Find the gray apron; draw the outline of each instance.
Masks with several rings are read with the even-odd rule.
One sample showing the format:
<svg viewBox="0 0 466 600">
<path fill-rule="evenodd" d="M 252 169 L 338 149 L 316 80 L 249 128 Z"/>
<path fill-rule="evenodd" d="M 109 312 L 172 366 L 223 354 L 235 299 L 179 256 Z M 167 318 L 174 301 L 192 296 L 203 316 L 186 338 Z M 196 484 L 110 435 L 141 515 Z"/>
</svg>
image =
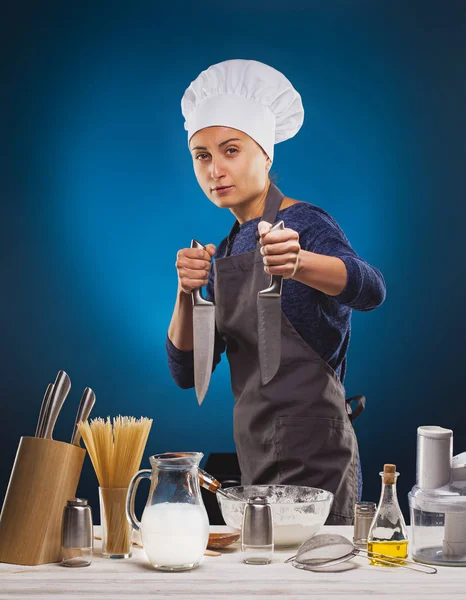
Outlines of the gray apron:
<svg viewBox="0 0 466 600">
<path fill-rule="evenodd" d="M 234 436 L 241 473 L 241 485 L 262 484 L 288 484 L 318 487 L 332 492 L 335 498 L 327 524 L 351 524 L 357 495 L 358 452 L 357 441 L 351 421 L 351 409 L 345 398 L 345 391 L 336 373 L 302 338 L 282 312 L 281 319 L 281 364 L 275 376 L 266 386 L 261 384 L 257 334 L 257 292 L 269 286 L 270 276 L 265 273 L 259 247 L 251 252 L 230 256 L 232 240 L 239 226 L 236 222 L 229 237 L 226 257 L 214 260 L 216 323 L 219 332 L 226 342 L 226 351 L 230 367 L 233 394 L 235 399 L 234 414 Z M 267 196 L 263 219 L 271 223 L 275 222 L 284 195 L 272 183 Z"/>
</svg>

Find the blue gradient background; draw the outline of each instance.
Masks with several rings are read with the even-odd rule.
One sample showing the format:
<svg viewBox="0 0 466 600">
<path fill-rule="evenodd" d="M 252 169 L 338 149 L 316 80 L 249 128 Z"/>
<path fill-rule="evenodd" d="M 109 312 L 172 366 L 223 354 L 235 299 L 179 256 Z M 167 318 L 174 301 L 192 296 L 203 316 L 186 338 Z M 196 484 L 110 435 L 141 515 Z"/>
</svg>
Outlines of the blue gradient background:
<svg viewBox="0 0 466 600">
<path fill-rule="evenodd" d="M 179 390 L 168 375 L 164 344 L 176 288 L 175 256 L 178 249 L 188 245 L 192 237 L 216 244 L 228 231 L 233 217 L 211 205 L 196 186 L 180 109 L 181 94 L 198 73 L 213 63 L 231 58 L 254 58 L 282 70 L 301 93 L 306 112 L 305 123 L 297 138 L 277 146 L 273 171 L 284 194 L 320 205 L 338 220 L 358 253 L 383 271 L 388 291 L 386 303 L 373 313 L 355 313 L 346 384 L 348 396 L 364 392 L 368 409 L 356 423 L 365 478 L 364 499 L 379 500 L 379 472 L 384 462 L 395 462 L 400 470 L 399 496 L 407 516 L 406 494 L 415 481 L 416 426 L 433 423 L 455 429 L 455 451 L 466 450 L 464 343 L 465 270 L 466 48 L 466 7 L 463 1 L 289 1 L 285 3 L 237 1 L 226 6 L 211 1 L 171 3 L 162 7 L 152 1 L 77 3 L 73 7 L 57 1 L 9 3 L 2 19 L 1 170 L 1 406 L 0 499 L 4 495 L 20 435 L 33 435 L 43 392 L 60 368 L 69 372 L 73 388 L 57 423 L 54 438 L 69 440 L 82 388 L 92 386 L 98 398 L 93 416 L 125 414 L 155 418 L 145 455 L 172 450 L 232 451 L 232 398 L 225 360 L 215 373 L 205 403 L 199 409 L 193 390 Z M 97 482 L 87 459 L 78 490 L 97 509 Z"/>
</svg>

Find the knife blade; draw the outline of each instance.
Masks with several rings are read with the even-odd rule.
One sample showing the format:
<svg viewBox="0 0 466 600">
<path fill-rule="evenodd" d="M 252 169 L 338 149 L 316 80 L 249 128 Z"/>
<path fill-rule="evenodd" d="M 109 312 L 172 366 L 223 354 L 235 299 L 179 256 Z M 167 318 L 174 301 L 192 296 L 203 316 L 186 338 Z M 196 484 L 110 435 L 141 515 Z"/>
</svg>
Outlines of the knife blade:
<svg viewBox="0 0 466 600">
<path fill-rule="evenodd" d="M 43 398 L 36 428 L 35 437 L 43 437 L 43 430 L 45 417 L 47 412 L 50 399 L 53 389 L 53 384 L 48 384 L 45 394 Z"/>
<path fill-rule="evenodd" d="M 78 429 L 78 423 L 87 420 L 95 402 L 95 394 L 91 388 L 86 387 L 81 398 L 76 417 L 71 440 L 71 444 L 80 445 L 81 434 Z"/>
<path fill-rule="evenodd" d="M 271 275 L 270 284 L 267 288 L 258 292 L 257 299 L 258 335 L 258 348 L 261 378 L 263 385 L 265 385 L 271 381 L 279 368 L 281 355 L 281 304 L 282 276 L 276 275 Z M 272 226 L 269 232 L 280 230 L 284 229 L 284 221 L 279 221 Z"/>
<path fill-rule="evenodd" d="M 54 383 L 54 388 L 49 401 L 47 410 L 45 415 L 43 437 L 47 439 L 53 439 L 52 435 L 56 420 L 71 387 L 69 376 L 65 372 L 60 370 L 57 375 L 56 379 Z"/>
<path fill-rule="evenodd" d="M 212 369 L 215 340 L 215 304 L 203 298 L 200 287 L 192 291 L 193 309 L 193 339 L 194 361 L 194 378 L 196 394 L 199 406 L 201 405 L 206 394 L 209 386 Z M 196 240 L 192 240 L 191 244 L 191 248 L 205 249 L 205 246 Z"/>
</svg>

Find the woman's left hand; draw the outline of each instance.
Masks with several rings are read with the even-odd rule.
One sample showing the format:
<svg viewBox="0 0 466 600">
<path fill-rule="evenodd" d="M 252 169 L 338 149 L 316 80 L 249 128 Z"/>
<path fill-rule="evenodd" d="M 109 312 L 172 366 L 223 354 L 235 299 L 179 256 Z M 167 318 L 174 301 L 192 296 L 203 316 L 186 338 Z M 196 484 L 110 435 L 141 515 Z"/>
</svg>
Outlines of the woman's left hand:
<svg viewBox="0 0 466 600">
<path fill-rule="evenodd" d="M 258 230 L 260 235 L 261 251 L 263 258 L 265 272 L 272 275 L 280 275 L 284 278 L 290 278 L 294 277 L 299 267 L 299 256 L 301 249 L 299 241 L 299 234 L 294 230 L 287 228 L 268 233 L 272 225 L 265 221 L 259 221 Z"/>
</svg>

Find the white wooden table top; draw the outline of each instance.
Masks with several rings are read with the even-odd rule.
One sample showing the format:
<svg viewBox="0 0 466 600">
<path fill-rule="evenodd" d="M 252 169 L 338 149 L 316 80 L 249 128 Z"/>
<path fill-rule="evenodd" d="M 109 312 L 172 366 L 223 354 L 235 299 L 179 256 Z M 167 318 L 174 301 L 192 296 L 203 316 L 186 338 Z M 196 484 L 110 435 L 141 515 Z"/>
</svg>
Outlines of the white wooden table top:
<svg viewBox="0 0 466 600">
<path fill-rule="evenodd" d="M 100 542 L 96 542 L 92 565 L 82 568 L 66 568 L 57 563 L 32 567 L 0 564 L 0 599 L 27 598 L 47 599 L 56 598 L 97 599 L 101 600 L 126 598 L 155 600 L 160 598 L 204 600 L 222 598 L 265 600 L 280 597 L 289 600 L 309 598 L 316 599 L 324 598 L 354 600 L 365 596 L 398 600 L 466 598 L 466 568 L 438 567 L 438 574 L 428 575 L 399 568 L 371 567 L 367 559 L 358 557 L 340 566 L 337 572 L 304 572 L 283 561 L 293 554 L 293 550 L 276 550 L 271 565 L 259 566 L 243 564 L 239 543 L 233 545 L 219 557 L 204 557 L 200 566 L 192 571 L 170 573 L 153 570 L 142 549 L 134 548 L 132 559 L 122 560 L 105 559 L 100 554 Z M 338 532 L 352 540 L 353 527 L 324 527 L 321 532 Z M 226 527 L 214 526 L 211 531 L 229 531 Z"/>
</svg>

